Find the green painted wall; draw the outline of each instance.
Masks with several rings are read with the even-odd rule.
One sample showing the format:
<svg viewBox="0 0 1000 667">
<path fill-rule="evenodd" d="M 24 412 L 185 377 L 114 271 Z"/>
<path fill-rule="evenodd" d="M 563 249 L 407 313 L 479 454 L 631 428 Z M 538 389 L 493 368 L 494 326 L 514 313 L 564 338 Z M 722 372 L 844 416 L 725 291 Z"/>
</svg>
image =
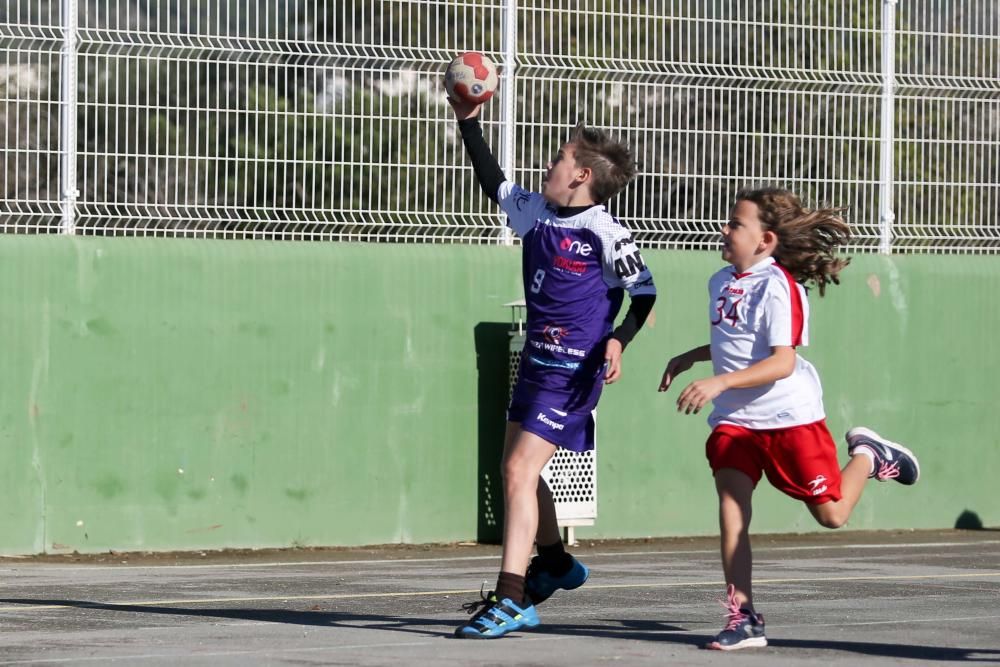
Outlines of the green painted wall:
<svg viewBox="0 0 1000 667">
<path fill-rule="evenodd" d="M 514 248 L 6 236 L 0 238 L 2 373 L 0 380 L 0 551 L 4 553 L 437 542 L 491 537 L 496 532 L 498 488 L 495 474 L 506 393 L 506 310 L 502 304 L 520 296 L 519 253 Z M 868 489 L 851 525 L 856 528 L 949 527 L 963 511 L 975 512 L 986 525 L 1000 524 L 1000 511 L 991 494 L 1000 467 L 1000 422 L 995 385 L 987 369 L 997 363 L 998 312 L 991 297 L 1000 287 L 1000 264 L 992 257 L 861 257 L 844 273 L 844 284 L 812 302 L 812 346 L 806 352 L 823 376 L 830 427 L 836 433 L 863 423 L 905 442 L 920 454 L 924 479 L 913 489 L 885 483 Z M 647 252 L 661 292 L 654 323 L 627 350 L 624 380 L 606 390 L 599 417 L 599 521 L 583 537 L 709 534 L 715 530 L 714 492 L 701 450 L 708 429 L 702 416 L 684 417 L 671 410 L 674 396 L 654 391 L 668 356 L 705 340 L 705 281 L 720 261 L 706 253 Z M 762 485 L 754 520 L 757 531 L 816 530 L 804 509 Z"/>
</svg>

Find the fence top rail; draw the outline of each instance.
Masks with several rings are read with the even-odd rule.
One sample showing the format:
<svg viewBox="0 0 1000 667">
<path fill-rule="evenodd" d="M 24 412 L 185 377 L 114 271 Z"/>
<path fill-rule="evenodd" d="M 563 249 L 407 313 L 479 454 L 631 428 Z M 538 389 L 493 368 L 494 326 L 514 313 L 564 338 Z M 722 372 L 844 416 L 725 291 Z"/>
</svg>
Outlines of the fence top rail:
<svg viewBox="0 0 1000 667">
<path fill-rule="evenodd" d="M 251 12 L 242 3 L 179 3 L 172 0 L 11 0 L 0 10 L 0 232 L 92 235 L 485 244 L 510 243 L 502 218 L 479 190 L 440 87 L 441 68 L 457 53 L 475 47 L 500 61 L 504 90 L 483 111 L 482 124 L 510 179 L 538 188 L 552 152 L 580 119 L 628 140 L 639 160 L 639 175 L 609 206 L 645 247 L 714 250 L 733 195 L 745 185 L 772 184 L 791 187 L 810 202 L 845 206 L 856 233 L 851 252 L 996 252 L 1000 235 L 995 219 L 1000 190 L 1000 4 L 985 0 L 950 5 L 923 0 L 905 3 L 801 4 L 745 0 L 735 3 L 606 3 L 521 0 L 512 14 L 503 0 L 327 0 L 257 3 Z"/>
</svg>

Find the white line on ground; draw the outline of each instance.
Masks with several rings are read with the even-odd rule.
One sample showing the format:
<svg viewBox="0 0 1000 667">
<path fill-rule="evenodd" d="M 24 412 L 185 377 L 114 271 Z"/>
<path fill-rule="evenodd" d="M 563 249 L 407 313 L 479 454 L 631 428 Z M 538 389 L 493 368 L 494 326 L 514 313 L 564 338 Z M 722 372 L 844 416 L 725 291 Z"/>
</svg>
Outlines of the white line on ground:
<svg viewBox="0 0 1000 667">
<path fill-rule="evenodd" d="M 224 569 L 271 568 L 313 566 L 372 565 L 500 560 L 500 553 L 484 556 L 465 556 L 430 558 L 407 558 L 364 560 L 274 562 L 251 563 L 164 565 L 124 565 L 128 570 L 157 569 Z M 1000 547 L 1000 539 L 964 542 L 865 544 L 842 544 L 775 547 L 754 547 L 754 553 L 779 552 L 793 552 L 830 550 L 948 548 L 990 545 Z M 704 554 L 717 555 L 719 549 L 625 552 L 589 552 L 585 557 L 632 557 Z M 29 567 L 40 568 L 50 571 L 79 571 L 105 567 L 121 567 L 119 563 L 68 566 L 30 562 Z M 0 568 L 0 572 L 14 568 Z M 23 567 L 18 564 L 15 568 Z"/>
<path fill-rule="evenodd" d="M 0 607 L 0 611 L 30 611 L 79 608 L 84 609 L 136 606 L 163 606 L 193 604 L 209 604 L 284 601 L 346 600 L 380 598 L 428 597 L 452 595 L 470 595 L 480 592 L 474 589 L 456 590 L 361 593 L 253 597 L 199 598 L 117 602 L 112 601 L 75 604 L 15 605 Z M 779 578 L 755 580 L 754 584 L 809 583 L 861 581 L 891 581 L 972 579 L 1000 577 L 1000 571 L 952 574 L 827 577 Z M 638 583 L 630 584 L 588 584 L 587 590 L 634 589 L 693 587 L 724 585 L 720 579 L 699 581 Z"/>
<path fill-rule="evenodd" d="M 849 622 L 845 623 L 839 622 L 831 625 L 838 627 L 868 626 L 883 625 L 909 625 L 913 623 L 925 623 L 963 621 L 979 621 L 995 619 L 1000 619 L 1000 615 L 987 615 L 983 616 L 950 617 L 938 617 L 923 619 L 915 619 L 901 616 L 894 620 L 875 621 L 865 622 Z M 768 627 L 779 627 L 783 629 L 794 628 L 816 628 L 816 623 L 810 623 L 808 624 L 789 624 L 783 625 L 773 624 L 768 624 Z"/>
</svg>

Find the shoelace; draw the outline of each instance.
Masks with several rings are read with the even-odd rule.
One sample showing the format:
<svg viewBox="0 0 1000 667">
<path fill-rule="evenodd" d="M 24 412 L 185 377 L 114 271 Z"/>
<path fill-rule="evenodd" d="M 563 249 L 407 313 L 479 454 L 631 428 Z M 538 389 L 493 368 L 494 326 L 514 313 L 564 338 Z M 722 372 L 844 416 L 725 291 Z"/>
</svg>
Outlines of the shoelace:
<svg viewBox="0 0 1000 667">
<path fill-rule="evenodd" d="M 899 462 L 893 462 L 891 465 L 883 461 L 879 464 L 879 468 L 875 475 L 878 481 L 883 481 L 896 478 L 900 475 L 899 466 Z"/>
<path fill-rule="evenodd" d="M 486 581 L 481 585 L 480 596 L 481 599 L 476 601 L 462 604 L 461 609 L 465 611 L 469 614 L 476 614 L 477 617 L 486 611 L 496 603 L 490 599 L 492 592 L 486 594 L 485 589 Z"/>
<path fill-rule="evenodd" d="M 725 631 L 735 630 L 748 616 L 741 610 L 741 603 L 737 600 L 734 587 L 731 583 L 727 588 L 727 599 L 719 602 L 726 608 L 727 617 L 729 618 Z"/>
</svg>

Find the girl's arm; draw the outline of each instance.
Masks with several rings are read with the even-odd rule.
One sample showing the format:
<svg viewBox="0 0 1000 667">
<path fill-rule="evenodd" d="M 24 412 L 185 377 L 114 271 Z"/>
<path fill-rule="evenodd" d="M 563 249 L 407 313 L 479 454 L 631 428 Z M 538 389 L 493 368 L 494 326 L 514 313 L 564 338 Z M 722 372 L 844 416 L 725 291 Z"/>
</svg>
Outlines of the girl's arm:
<svg viewBox="0 0 1000 667">
<path fill-rule="evenodd" d="M 771 383 L 791 375 L 795 368 L 796 356 L 794 348 L 787 346 L 772 347 L 772 356 L 743 369 L 718 376 L 724 380 L 726 389 L 733 388 L 748 388 Z"/>
<path fill-rule="evenodd" d="M 772 355 L 744 369 L 718 375 L 693 382 L 683 390 L 677 401 L 678 410 L 687 414 L 698 413 L 703 406 L 727 389 L 736 388 L 746 388 L 769 384 L 791 375 L 795 368 L 796 356 L 794 348 L 789 346 L 772 347 Z"/>
<path fill-rule="evenodd" d="M 663 374 L 658 391 L 663 392 L 668 389 L 677 375 L 691 368 L 694 363 L 702 361 L 711 361 L 710 345 L 704 345 L 685 352 L 670 359 Z"/>
</svg>

